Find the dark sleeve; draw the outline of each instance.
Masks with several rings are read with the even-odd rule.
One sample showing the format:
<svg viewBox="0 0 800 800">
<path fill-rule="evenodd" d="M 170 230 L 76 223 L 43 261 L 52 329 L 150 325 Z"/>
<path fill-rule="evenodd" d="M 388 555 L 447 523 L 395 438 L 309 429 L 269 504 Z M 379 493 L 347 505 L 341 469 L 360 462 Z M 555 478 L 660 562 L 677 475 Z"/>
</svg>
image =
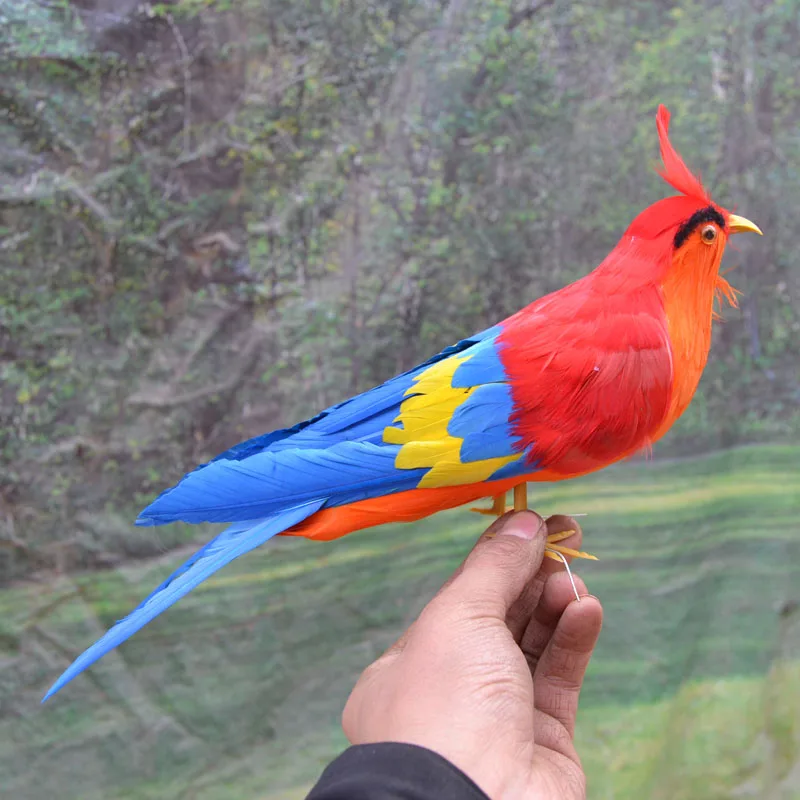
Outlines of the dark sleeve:
<svg viewBox="0 0 800 800">
<path fill-rule="evenodd" d="M 489 800 L 486 794 L 469 778 L 451 763 L 433 751 L 413 745 L 390 742 L 350 747 L 327 767 L 306 800 Z"/>
</svg>

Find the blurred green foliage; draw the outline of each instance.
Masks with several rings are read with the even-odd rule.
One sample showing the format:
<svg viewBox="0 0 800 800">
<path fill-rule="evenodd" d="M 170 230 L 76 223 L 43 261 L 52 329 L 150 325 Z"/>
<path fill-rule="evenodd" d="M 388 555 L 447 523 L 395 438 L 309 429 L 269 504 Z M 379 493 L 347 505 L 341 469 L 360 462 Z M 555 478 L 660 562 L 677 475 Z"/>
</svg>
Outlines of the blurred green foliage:
<svg viewBox="0 0 800 800">
<path fill-rule="evenodd" d="M 743 302 L 717 329 L 712 358 L 696 401 L 658 453 L 674 454 L 797 435 L 800 386 L 797 351 L 800 283 L 796 222 L 800 212 L 800 32 L 797 0 L 732 0 L 726 3 L 660 0 L 645 3 L 482 0 L 447 4 L 391 0 L 177 0 L 173 2 L 4 0 L 0 19 L 0 581 L 50 568 L 101 566 L 177 544 L 189 535 L 181 526 L 134 536 L 128 521 L 139 507 L 191 468 L 242 438 L 294 421 L 389 376 L 594 268 L 637 212 L 666 192 L 652 168 L 657 154 L 653 116 L 659 101 L 672 108 L 674 141 L 724 205 L 740 209 L 767 232 L 759 241 L 736 240 L 726 260 Z"/>
</svg>

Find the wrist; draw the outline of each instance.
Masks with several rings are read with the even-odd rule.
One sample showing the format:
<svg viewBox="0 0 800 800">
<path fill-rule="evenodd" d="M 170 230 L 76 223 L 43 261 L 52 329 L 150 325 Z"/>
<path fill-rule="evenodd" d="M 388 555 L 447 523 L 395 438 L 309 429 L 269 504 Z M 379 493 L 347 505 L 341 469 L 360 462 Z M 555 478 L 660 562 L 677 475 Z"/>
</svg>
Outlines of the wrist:
<svg viewBox="0 0 800 800">
<path fill-rule="evenodd" d="M 525 795 L 524 788 L 527 784 L 531 755 L 520 753 L 517 758 L 504 753 L 498 748 L 496 740 L 470 743 L 459 740 L 457 734 L 448 738 L 433 736 L 429 734 L 400 736 L 391 740 L 395 742 L 411 745 L 431 751 L 447 761 L 473 782 L 492 800 L 515 800 Z"/>
</svg>

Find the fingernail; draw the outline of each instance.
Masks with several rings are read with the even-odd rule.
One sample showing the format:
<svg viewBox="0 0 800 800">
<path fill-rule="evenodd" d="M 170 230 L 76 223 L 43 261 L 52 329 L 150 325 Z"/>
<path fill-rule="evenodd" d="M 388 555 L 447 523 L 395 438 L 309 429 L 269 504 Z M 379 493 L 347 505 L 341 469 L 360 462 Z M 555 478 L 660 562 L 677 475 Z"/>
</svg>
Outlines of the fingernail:
<svg viewBox="0 0 800 800">
<path fill-rule="evenodd" d="M 506 535 L 528 540 L 533 540 L 545 525 L 544 521 L 536 512 L 524 511 L 511 515 L 505 520 L 503 525 L 500 529 L 496 531 L 497 535 Z"/>
</svg>

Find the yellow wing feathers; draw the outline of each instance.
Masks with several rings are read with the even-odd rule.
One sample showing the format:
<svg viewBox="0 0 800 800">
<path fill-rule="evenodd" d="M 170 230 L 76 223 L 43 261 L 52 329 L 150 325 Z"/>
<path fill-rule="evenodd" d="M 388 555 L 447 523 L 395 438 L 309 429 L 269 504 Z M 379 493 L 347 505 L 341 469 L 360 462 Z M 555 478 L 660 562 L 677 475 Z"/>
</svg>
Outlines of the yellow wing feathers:
<svg viewBox="0 0 800 800">
<path fill-rule="evenodd" d="M 383 430 L 384 443 L 402 445 L 394 463 L 398 469 L 410 469 L 429 468 L 418 484 L 418 488 L 432 488 L 461 485 L 485 481 L 500 468 L 519 459 L 520 455 L 507 456 L 466 462 L 461 461 L 461 447 L 463 439 L 448 433 L 448 425 L 454 413 L 471 395 L 477 388 L 456 388 L 452 386 L 453 376 L 457 368 L 472 356 L 466 355 L 447 358 L 434 364 L 420 374 L 405 394 L 396 423 L 402 423 L 402 428 L 388 427 Z"/>
</svg>

